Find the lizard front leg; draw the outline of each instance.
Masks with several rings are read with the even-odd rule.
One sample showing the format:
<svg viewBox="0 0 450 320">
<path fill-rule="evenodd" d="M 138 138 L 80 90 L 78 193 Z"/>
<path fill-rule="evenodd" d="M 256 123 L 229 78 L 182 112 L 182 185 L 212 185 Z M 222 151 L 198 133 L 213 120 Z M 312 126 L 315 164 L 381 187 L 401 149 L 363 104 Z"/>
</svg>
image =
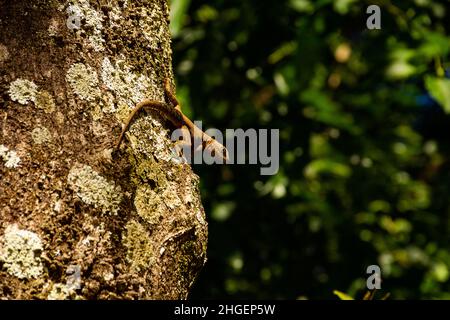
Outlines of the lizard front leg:
<svg viewBox="0 0 450 320">
<path fill-rule="evenodd" d="M 191 135 L 188 127 L 184 125 L 180 128 L 176 130 L 181 130 L 181 139 L 176 140 L 174 143 L 175 144 L 174 149 L 175 153 L 180 160 L 181 158 L 181 162 L 186 163 L 187 161 L 185 156 L 190 157 L 192 146 Z"/>
</svg>

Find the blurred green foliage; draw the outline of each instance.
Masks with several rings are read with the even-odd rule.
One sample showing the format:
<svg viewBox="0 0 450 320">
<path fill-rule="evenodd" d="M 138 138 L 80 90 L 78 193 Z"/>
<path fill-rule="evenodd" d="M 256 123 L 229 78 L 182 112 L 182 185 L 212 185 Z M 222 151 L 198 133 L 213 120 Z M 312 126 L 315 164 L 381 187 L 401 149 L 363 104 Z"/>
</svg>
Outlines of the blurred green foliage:
<svg viewBox="0 0 450 320">
<path fill-rule="evenodd" d="M 367 265 L 378 264 L 382 270 L 382 291 L 391 293 L 391 299 L 420 298 L 450 299 L 450 173 L 449 152 L 450 104 L 449 53 L 450 1 L 417 0 L 413 1 L 295 0 L 219 0 L 207 1 L 172 0 L 172 21 L 174 60 L 179 96 L 185 111 L 194 119 L 202 119 L 205 127 L 228 128 L 280 128 L 280 171 L 275 176 L 260 176 L 256 165 L 197 166 L 193 169 L 201 176 L 202 197 L 209 220 L 209 259 L 192 293 L 193 298 L 280 298 L 337 299 L 332 290 L 341 290 L 352 297 L 361 298 L 365 291 Z M 371 4 L 380 5 L 382 14 L 382 30 L 366 30 L 366 7 Z"/>
</svg>

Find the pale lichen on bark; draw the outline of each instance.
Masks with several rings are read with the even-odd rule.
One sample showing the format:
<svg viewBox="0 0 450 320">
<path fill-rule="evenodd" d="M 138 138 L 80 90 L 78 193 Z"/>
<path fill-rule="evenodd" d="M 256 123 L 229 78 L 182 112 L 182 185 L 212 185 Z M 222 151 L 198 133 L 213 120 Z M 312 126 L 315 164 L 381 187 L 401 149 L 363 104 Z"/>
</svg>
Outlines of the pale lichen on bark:
<svg viewBox="0 0 450 320">
<path fill-rule="evenodd" d="M 0 253 L 0 261 L 2 261 L 8 273 L 21 279 L 32 278 L 38 278 L 43 272 L 43 266 L 41 258 L 41 254 L 43 249 L 41 238 L 36 233 L 26 230 L 20 230 L 17 225 L 9 225 L 5 230 L 5 232 L 2 238 L 2 245 Z"/>
</svg>

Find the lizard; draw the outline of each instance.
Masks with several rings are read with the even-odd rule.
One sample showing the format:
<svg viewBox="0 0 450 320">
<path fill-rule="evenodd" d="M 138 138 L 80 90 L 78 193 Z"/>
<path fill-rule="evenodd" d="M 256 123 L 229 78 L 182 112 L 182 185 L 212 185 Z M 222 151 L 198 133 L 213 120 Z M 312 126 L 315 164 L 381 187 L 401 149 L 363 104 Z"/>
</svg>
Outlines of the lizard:
<svg viewBox="0 0 450 320">
<path fill-rule="evenodd" d="M 115 147 L 118 150 L 126 132 L 134 119 L 141 110 L 148 112 L 152 111 L 157 113 L 170 122 L 177 128 L 181 128 L 182 132 L 183 140 L 178 142 L 189 145 L 190 137 L 192 137 L 192 141 L 197 140 L 202 141 L 198 148 L 201 149 L 208 150 L 213 157 L 218 156 L 222 158 L 226 162 L 229 156 L 227 149 L 223 145 L 196 126 L 181 110 L 181 106 L 171 88 L 170 81 L 165 78 L 164 85 L 164 91 L 169 103 L 146 99 L 137 104 L 130 114 L 126 121 Z"/>
</svg>

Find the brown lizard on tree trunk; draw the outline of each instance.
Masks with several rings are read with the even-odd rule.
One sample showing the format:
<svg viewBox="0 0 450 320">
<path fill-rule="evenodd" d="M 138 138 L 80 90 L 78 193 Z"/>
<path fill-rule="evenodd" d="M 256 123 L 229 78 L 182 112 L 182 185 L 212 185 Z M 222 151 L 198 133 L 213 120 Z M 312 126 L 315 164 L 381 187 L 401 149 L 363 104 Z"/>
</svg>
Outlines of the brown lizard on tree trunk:
<svg viewBox="0 0 450 320">
<path fill-rule="evenodd" d="M 126 121 L 116 145 L 116 149 L 118 149 L 122 140 L 132 121 L 139 111 L 144 110 L 148 112 L 152 111 L 157 113 L 172 123 L 176 127 L 182 129 L 183 140 L 178 142 L 190 145 L 190 137 L 192 137 L 192 141 L 199 139 L 202 143 L 198 147 L 205 150 L 208 150 L 213 157 L 218 156 L 222 158 L 225 163 L 228 158 L 228 151 L 223 145 L 196 126 L 194 124 L 191 120 L 182 113 L 180 104 L 171 89 L 170 81 L 167 78 L 164 83 L 164 87 L 165 93 L 170 104 L 162 102 L 146 99 L 137 104 Z"/>
</svg>

